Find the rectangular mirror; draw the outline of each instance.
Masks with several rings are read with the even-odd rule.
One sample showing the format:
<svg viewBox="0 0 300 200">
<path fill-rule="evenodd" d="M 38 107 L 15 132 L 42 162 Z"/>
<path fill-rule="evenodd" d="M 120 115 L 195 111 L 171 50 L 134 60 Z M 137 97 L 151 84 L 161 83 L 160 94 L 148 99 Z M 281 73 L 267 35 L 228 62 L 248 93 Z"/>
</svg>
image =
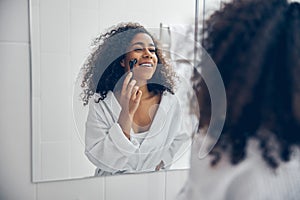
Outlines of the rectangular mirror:
<svg viewBox="0 0 300 200">
<path fill-rule="evenodd" d="M 108 28 L 121 22 L 137 22 L 147 28 L 151 29 L 152 34 L 161 41 L 163 50 L 170 54 L 175 71 L 181 76 L 185 86 L 190 88 L 188 78 L 193 67 L 195 8 L 195 1 L 169 0 L 154 0 L 150 2 L 142 2 L 138 0 L 127 1 L 117 0 L 30 0 L 31 33 L 32 87 L 32 169 L 34 182 L 60 180 L 89 177 L 94 176 L 96 167 L 89 161 L 85 154 L 85 124 L 88 112 L 88 106 L 84 106 L 80 100 L 80 81 L 78 77 L 80 70 L 91 51 L 90 45 L 93 39 Z M 189 150 L 182 148 L 175 157 L 170 170 L 189 168 Z M 202 0 L 199 5 L 199 12 L 202 11 Z M 182 95 L 179 87 L 178 99 Z"/>
</svg>

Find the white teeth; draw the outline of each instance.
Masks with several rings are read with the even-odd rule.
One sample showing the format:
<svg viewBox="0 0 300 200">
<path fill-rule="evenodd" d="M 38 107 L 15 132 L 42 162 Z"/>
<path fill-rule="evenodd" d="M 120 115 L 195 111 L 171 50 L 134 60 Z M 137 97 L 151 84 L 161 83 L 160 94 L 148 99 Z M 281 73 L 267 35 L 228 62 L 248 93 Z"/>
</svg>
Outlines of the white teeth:
<svg viewBox="0 0 300 200">
<path fill-rule="evenodd" d="M 147 67 L 152 67 L 152 64 L 148 63 L 143 63 L 145 64 L 141 64 L 140 66 Z"/>
</svg>

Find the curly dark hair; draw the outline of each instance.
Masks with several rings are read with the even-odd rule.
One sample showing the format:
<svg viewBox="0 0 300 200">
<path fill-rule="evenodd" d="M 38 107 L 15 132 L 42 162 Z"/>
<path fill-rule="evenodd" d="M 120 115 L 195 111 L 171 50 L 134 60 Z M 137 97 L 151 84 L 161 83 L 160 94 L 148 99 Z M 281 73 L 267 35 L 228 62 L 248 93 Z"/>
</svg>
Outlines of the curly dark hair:
<svg viewBox="0 0 300 200">
<path fill-rule="evenodd" d="M 213 159 L 211 164 L 216 165 L 222 157 L 223 152 L 228 152 L 232 164 L 237 164 L 245 158 L 248 138 L 258 138 L 263 158 L 272 169 L 276 169 L 282 161 L 289 161 L 292 148 L 300 146 L 300 20 L 300 3 L 289 3 L 284 0 L 233 0 L 233 2 L 224 4 L 221 10 L 215 12 L 205 23 L 204 34 L 202 45 L 214 61 L 223 79 L 227 98 L 227 115 L 222 133 L 216 145 L 210 153 Z M 201 106 L 200 115 L 200 128 L 208 125 L 210 121 L 211 107 L 210 99 L 207 87 L 199 74 L 195 73 L 193 79 L 195 80 L 194 86 L 198 93 L 198 100 Z"/>
<path fill-rule="evenodd" d="M 167 91 L 174 95 L 174 88 L 175 82 L 174 77 L 176 77 L 175 73 L 171 67 L 168 59 L 163 53 L 159 43 L 143 26 L 137 23 L 121 23 L 110 28 L 106 33 L 102 34 L 94 40 L 93 45 L 94 49 L 82 68 L 81 72 L 83 76 L 81 86 L 83 90 L 81 97 L 85 105 L 87 105 L 90 98 L 96 93 L 100 93 L 100 98 L 96 102 L 105 99 L 108 91 L 113 91 L 117 84 L 122 78 L 125 73 L 124 67 L 121 67 L 120 62 L 126 54 L 127 49 L 134 36 L 139 33 L 147 33 L 152 39 L 156 48 L 155 47 L 155 52 L 158 58 L 158 63 L 157 68 L 152 78 L 147 85 L 148 89 L 156 94 Z"/>
</svg>

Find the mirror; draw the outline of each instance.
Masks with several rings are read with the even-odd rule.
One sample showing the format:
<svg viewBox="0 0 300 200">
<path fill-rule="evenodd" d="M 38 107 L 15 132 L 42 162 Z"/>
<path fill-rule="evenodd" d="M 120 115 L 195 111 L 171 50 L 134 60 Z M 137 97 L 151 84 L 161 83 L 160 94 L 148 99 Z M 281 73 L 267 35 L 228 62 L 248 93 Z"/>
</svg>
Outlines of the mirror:
<svg viewBox="0 0 300 200">
<path fill-rule="evenodd" d="M 108 28 L 121 22 L 138 22 L 153 34 L 162 44 L 162 48 L 166 54 L 170 55 L 172 64 L 180 79 L 178 91 L 175 96 L 180 101 L 180 105 L 185 114 L 189 114 L 187 99 L 193 98 L 193 94 L 185 91 L 193 91 L 185 88 L 191 88 L 189 77 L 193 69 L 195 58 L 193 53 L 195 43 L 194 39 L 195 7 L 196 3 L 192 1 L 173 0 L 163 1 L 155 0 L 148 6 L 136 0 L 132 1 L 110 0 L 111 1 L 97 0 L 84 1 L 80 0 L 73 1 L 65 0 L 56 1 L 50 0 L 30 0 L 31 42 L 31 57 L 32 67 L 31 72 L 32 88 L 32 162 L 33 182 L 60 180 L 89 177 L 94 176 L 96 167 L 87 157 L 84 153 L 85 149 L 85 125 L 88 113 L 88 106 L 83 106 L 82 102 L 79 97 L 82 90 L 80 86 L 81 82 L 79 74 L 81 68 L 85 62 L 91 51 L 90 45 L 93 39 Z M 171 167 L 167 170 L 184 169 L 189 168 L 189 153 L 190 139 L 174 156 Z M 203 1 L 199 1 L 197 11 L 200 17 L 196 20 L 201 21 Z M 186 119 L 186 123 L 191 121 Z"/>
</svg>

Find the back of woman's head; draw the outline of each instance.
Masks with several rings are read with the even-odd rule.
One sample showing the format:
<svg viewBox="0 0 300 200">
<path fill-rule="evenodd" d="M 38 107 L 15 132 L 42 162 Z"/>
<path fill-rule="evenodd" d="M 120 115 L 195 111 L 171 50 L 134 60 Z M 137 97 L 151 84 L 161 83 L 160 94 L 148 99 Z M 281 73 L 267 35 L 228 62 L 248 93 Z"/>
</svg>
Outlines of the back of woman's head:
<svg viewBox="0 0 300 200">
<path fill-rule="evenodd" d="M 300 130 L 299 126 L 300 92 L 300 46 L 299 3 L 294 3 L 290 5 L 284 0 L 235 0 L 231 3 L 225 4 L 221 10 L 214 13 L 207 21 L 205 25 L 205 37 L 202 44 L 214 61 L 220 72 L 225 86 L 227 98 L 227 115 L 223 131 L 219 140 L 211 154 L 216 155 L 213 164 L 217 163 L 222 151 L 229 153 L 232 164 L 237 164 L 245 158 L 247 142 L 250 137 L 255 137 L 259 139 L 263 158 L 272 168 L 276 168 L 280 160 L 289 161 L 292 145 L 300 145 Z M 201 111 L 200 128 L 206 126 L 210 117 L 210 104 L 208 91 L 201 91 Z M 201 79 L 195 86 L 200 90 L 205 89 L 205 84 Z M 270 142 L 271 137 L 276 140 L 276 145 Z"/>
</svg>

